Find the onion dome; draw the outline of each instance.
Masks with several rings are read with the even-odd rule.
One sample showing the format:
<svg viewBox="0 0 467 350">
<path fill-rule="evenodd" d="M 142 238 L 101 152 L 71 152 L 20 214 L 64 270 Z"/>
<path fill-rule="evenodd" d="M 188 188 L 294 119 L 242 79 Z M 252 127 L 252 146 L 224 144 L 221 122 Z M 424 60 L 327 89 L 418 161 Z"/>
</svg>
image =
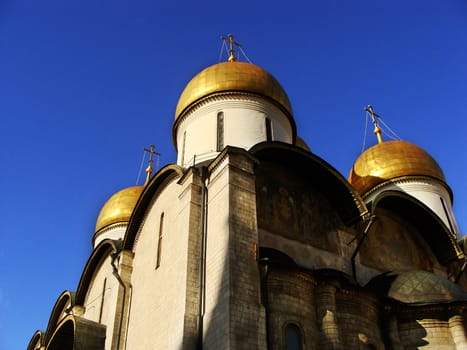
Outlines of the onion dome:
<svg viewBox="0 0 467 350">
<path fill-rule="evenodd" d="M 97 232 L 110 225 L 123 222 L 128 222 L 139 198 L 143 190 L 144 186 L 134 186 L 132 187 L 126 188 L 114 194 L 103 206 L 97 219 L 95 231 Z"/>
<path fill-rule="evenodd" d="M 434 159 L 425 151 L 419 147 L 406 141 L 397 140 L 395 141 L 388 141 L 379 143 L 365 151 L 355 162 L 350 172 L 348 180 L 357 191 L 362 195 L 366 193 L 377 185 L 389 180 L 406 176 L 424 176 L 436 179 L 440 181 L 447 187 L 445 177 L 440 167 Z"/>
<path fill-rule="evenodd" d="M 233 92 L 233 91 L 254 93 L 270 99 L 281 107 L 289 117 L 292 117 L 292 108 L 286 92 L 275 78 L 265 70 L 253 64 L 244 62 L 232 61 L 215 64 L 203 70 L 194 77 L 186 86 L 180 97 L 176 108 L 175 121 L 195 102 L 200 100 L 208 96 L 224 92 Z"/>
</svg>

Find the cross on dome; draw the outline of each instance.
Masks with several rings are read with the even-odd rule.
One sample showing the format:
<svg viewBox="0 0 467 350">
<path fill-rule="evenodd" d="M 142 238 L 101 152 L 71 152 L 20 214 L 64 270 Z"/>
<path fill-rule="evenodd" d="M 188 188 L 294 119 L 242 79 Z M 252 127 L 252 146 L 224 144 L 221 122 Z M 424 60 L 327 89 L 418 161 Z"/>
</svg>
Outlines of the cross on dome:
<svg viewBox="0 0 467 350">
<path fill-rule="evenodd" d="M 368 105 L 365 109 L 366 112 L 370 113 L 372 120 L 373 125 L 374 124 L 374 133 L 376 136 L 379 144 L 383 142 L 381 134 L 382 132 L 380 127 L 376 118 L 380 118 L 380 116 L 375 113 L 374 112 L 373 107 L 370 105 Z"/>
<path fill-rule="evenodd" d="M 241 44 L 237 42 L 234 41 L 234 38 L 232 34 L 228 34 L 228 38 L 224 37 L 224 36 L 220 38 L 224 41 L 224 43 L 229 43 L 229 56 L 228 61 L 230 62 L 234 62 L 236 61 L 235 50 L 235 46 L 241 49 Z"/>
<path fill-rule="evenodd" d="M 146 169 L 146 178 L 145 185 L 149 182 L 150 178 L 151 175 L 153 170 L 152 166 L 153 160 L 153 155 L 161 156 L 160 155 L 160 153 L 156 152 L 155 149 L 155 145 L 151 143 L 150 148 L 151 149 L 145 148 L 144 147 L 144 151 L 149 153 L 148 167 Z"/>
</svg>

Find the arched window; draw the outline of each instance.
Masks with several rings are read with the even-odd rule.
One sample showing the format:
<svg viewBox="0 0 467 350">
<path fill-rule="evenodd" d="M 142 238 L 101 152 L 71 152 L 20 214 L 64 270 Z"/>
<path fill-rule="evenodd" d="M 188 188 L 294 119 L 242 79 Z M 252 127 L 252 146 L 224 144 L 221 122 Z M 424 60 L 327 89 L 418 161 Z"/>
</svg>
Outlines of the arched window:
<svg viewBox="0 0 467 350">
<path fill-rule="evenodd" d="M 164 213 L 162 211 L 160 218 L 159 232 L 158 243 L 156 261 L 156 269 L 160 266 L 162 250 L 162 246 L 163 230 Z"/>
<path fill-rule="evenodd" d="M 265 121 L 266 139 L 268 141 L 272 141 L 272 124 L 270 119 L 268 118 L 266 118 Z"/>
<path fill-rule="evenodd" d="M 222 151 L 224 147 L 224 114 L 223 112 L 219 112 L 217 115 L 217 151 Z"/>
<path fill-rule="evenodd" d="M 102 293 L 101 298 L 100 310 L 99 315 L 99 323 L 102 323 L 102 318 L 104 306 L 105 300 L 106 286 L 107 282 L 107 278 L 104 278 L 103 285 Z"/>
<path fill-rule="evenodd" d="M 181 164 L 182 166 L 184 165 L 185 155 L 186 136 L 186 130 L 183 135 L 182 146 L 181 160 Z"/>
<path fill-rule="evenodd" d="M 290 323 L 286 325 L 285 332 L 285 337 L 286 343 L 285 341 L 286 346 L 285 349 L 288 350 L 302 350 L 302 338 L 300 330 L 298 326 Z"/>
<path fill-rule="evenodd" d="M 448 210 L 445 202 L 443 198 L 441 197 L 439 197 L 444 211 L 444 213 L 446 217 L 449 224 L 449 227 L 451 231 L 451 233 L 455 235 L 456 233 L 454 229 L 453 225 L 451 221 L 451 217 Z"/>
</svg>

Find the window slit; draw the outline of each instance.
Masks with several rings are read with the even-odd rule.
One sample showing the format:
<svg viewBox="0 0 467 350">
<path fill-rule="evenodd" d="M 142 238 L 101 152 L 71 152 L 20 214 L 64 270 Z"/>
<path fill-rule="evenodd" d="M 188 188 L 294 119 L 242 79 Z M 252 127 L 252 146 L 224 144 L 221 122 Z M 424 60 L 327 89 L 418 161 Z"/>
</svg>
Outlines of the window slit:
<svg viewBox="0 0 467 350">
<path fill-rule="evenodd" d="M 164 213 L 161 213 L 160 220 L 159 231 L 158 244 L 157 249 L 156 266 L 156 270 L 160 265 L 161 261 L 162 247 L 163 229 Z"/>
<path fill-rule="evenodd" d="M 224 114 L 223 112 L 219 112 L 217 115 L 217 151 L 220 152 L 224 147 Z"/>
<path fill-rule="evenodd" d="M 453 223 L 452 225 L 451 218 L 447 209 L 446 204 L 442 197 L 439 197 L 444 211 L 446 217 L 449 224 L 449 228 L 450 228 L 452 234 L 454 235 L 457 233 L 454 230 Z"/>
<path fill-rule="evenodd" d="M 185 153 L 186 135 L 186 130 L 183 135 L 182 147 L 181 160 L 181 164 L 183 167 L 184 163 Z"/>
<path fill-rule="evenodd" d="M 270 118 L 266 118 L 265 121 L 266 139 L 268 141 L 272 141 L 272 125 L 271 120 Z"/>
<path fill-rule="evenodd" d="M 104 304 L 105 300 L 106 284 L 107 278 L 104 278 L 103 285 L 101 300 L 100 310 L 99 317 L 99 323 L 101 323 L 102 319 Z"/>
</svg>

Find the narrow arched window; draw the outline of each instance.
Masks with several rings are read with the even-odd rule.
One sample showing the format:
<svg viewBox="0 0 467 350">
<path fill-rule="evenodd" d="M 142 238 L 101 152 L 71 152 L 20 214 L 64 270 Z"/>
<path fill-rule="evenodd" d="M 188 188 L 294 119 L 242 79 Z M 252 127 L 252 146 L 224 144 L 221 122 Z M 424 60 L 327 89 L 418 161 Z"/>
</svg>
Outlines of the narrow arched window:
<svg viewBox="0 0 467 350">
<path fill-rule="evenodd" d="M 102 291 L 101 300 L 99 316 L 99 321 L 97 322 L 101 323 L 102 322 L 103 308 L 104 310 L 105 296 L 106 290 L 107 278 L 104 278 Z"/>
<path fill-rule="evenodd" d="M 162 250 L 162 246 L 163 230 L 164 217 L 164 213 L 162 211 L 160 218 L 159 232 L 158 241 L 157 251 L 156 262 L 156 269 L 160 266 Z"/>
<path fill-rule="evenodd" d="M 223 112 L 219 112 L 217 115 L 217 151 L 221 152 L 224 147 L 224 114 Z"/>
<path fill-rule="evenodd" d="M 294 324 L 288 324 L 285 329 L 285 335 L 286 345 L 285 349 L 288 350 L 302 350 L 302 338 L 301 333 L 299 327 Z"/>
<path fill-rule="evenodd" d="M 451 221 L 451 217 L 448 210 L 445 202 L 443 198 L 441 197 L 439 197 L 444 211 L 444 213 L 449 224 L 449 227 L 453 235 L 457 234 L 456 233 L 454 229 L 453 225 Z"/>
<path fill-rule="evenodd" d="M 266 139 L 268 141 L 272 141 L 272 124 L 270 119 L 268 118 L 266 118 L 265 121 Z"/>
<path fill-rule="evenodd" d="M 182 167 L 184 165 L 185 153 L 186 136 L 186 130 L 183 134 L 182 145 L 181 162 Z"/>
</svg>

